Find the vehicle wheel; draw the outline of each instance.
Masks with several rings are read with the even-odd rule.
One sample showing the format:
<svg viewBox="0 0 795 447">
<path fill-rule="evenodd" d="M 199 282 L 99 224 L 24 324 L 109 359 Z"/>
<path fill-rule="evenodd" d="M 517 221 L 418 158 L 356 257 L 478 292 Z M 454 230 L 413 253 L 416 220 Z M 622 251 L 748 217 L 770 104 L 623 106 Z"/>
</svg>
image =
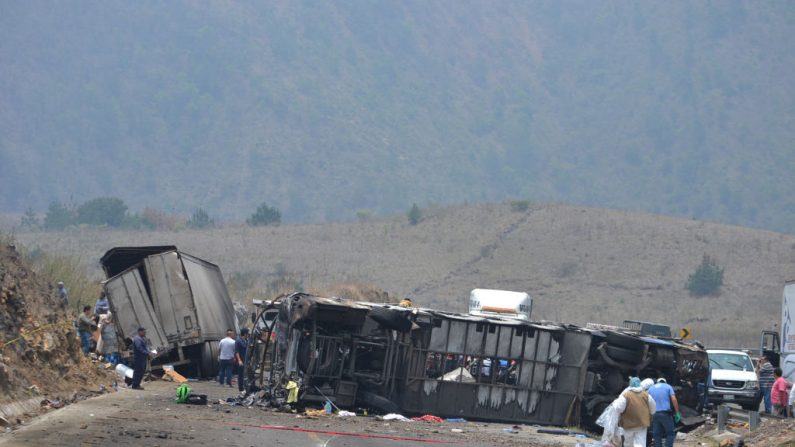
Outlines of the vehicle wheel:
<svg viewBox="0 0 795 447">
<path fill-rule="evenodd" d="M 633 350 L 608 344 L 606 350 L 608 356 L 614 360 L 628 363 L 634 365 L 641 362 L 643 359 L 643 351 L 639 350 Z"/>
<path fill-rule="evenodd" d="M 376 321 L 383 327 L 401 332 L 410 332 L 412 321 L 408 318 L 409 312 L 401 310 L 393 309 L 382 307 L 372 307 L 369 313 L 369 317 Z"/>
<path fill-rule="evenodd" d="M 380 395 L 370 392 L 361 390 L 357 392 L 356 399 L 357 406 L 365 407 L 376 410 L 385 414 L 396 413 L 400 413 L 399 407 L 392 401 Z"/>
<path fill-rule="evenodd" d="M 643 349 L 645 345 L 644 341 L 636 337 L 616 332 L 606 332 L 606 340 L 608 344 L 635 351 Z"/>
<path fill-rule="evenodd" d="M 627 383 L 620 372 L 614 370 L 609 372 L 604 381 L 604 387 L 608 393 L 618 393 L 625 388 Z M 601 410 L 597 416 L 601 414 Z"/>
<path fill-rule="evenodd" d="M 669 349 L 665 348 L 655 348 L 652 352 L 652 359 L 651 366 L 659 368 L 673 368 L 675 363 L 675 355 L 673 351 Z"/>
<path fill-rule="evenodd" d="M 206 378 L 209 378 L 217 376 L 219 369 L 218 357 L 219 353 L 218 346 L 218 342 L 214 341 L 210 341 L 203 344 L 201 348 L 200 361 L 200 368 L 202 376 Z"/>
</svg>

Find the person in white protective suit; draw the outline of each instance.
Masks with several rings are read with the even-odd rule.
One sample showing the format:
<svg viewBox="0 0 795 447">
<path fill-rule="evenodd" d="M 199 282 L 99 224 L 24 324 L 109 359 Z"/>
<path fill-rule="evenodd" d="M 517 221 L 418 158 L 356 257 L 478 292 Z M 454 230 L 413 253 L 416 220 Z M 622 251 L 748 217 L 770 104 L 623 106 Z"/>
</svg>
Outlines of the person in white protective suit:
<svg viewBox="0 0 795 447">
<path fill-rule="evenodd" d="M 640 379 L 636 377 L 630 378 L 629 386 L 612 404 L 620 415 L 618 426 L 623 427 L 625 443 L 634 447 L 646 447 L 647 433 L 647 429 L 651 425 L 652 417 L 656 410 L 656 405 L 654 400 L 646 391 L 643 387 Z"/>
</svg>

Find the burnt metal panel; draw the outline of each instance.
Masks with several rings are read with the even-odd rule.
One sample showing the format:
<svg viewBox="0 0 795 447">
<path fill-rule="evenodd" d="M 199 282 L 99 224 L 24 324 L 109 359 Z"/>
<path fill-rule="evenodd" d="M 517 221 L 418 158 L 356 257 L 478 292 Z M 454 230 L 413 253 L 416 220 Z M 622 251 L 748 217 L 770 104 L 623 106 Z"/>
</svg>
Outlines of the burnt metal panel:
<svg viewBox="0 0 795 447">
<path fill-rule="evenodd" d="M 411 349 L 406 379 L 393 396 L 405 413 L 432 413 L 440 416 L 553 425 L 566 425 L 579 422 L 579 405 L 582 399 L 582 390 L 587 371 L 587 356 L 591 340 L 590 334 L 569 329 L 531 325 L 504 324 L 500 321 L 456 319 L 437 326 L 425 326 L 422 330 L 432 332 L 429 343 Z M 460 380 L 443 380 L 439 372 L 440 358 L 443 365 L 445 359 L 461 359 L 476 381 L 471 383 Z M 484 361 L 491 363 L 490 368 L 483 368 Z M 500 359 L 509 366 L 500 368 Z M 464 346 L 455 340 L 465 339 Z M 441 342 L 445 337 L 450 337 L 446 344 Z M 446 351 L 437 351 L 445 345 Z M 450 347 L 462 348 L 459 352 Z M 515 375 L 509 371 L 515 367 Z"/>
<path fill-rule="evenodd" d="M 205 340 L 219 340 L 224 337 L 227 330 L 231 329 L 237 331 L 237 323 L 232 303 L 227 290 L 219 266 L 184 253 L 180 253 L 185 272 L 189 283 L 197 315 L 198 324 L 201 329 L 201 338 Z"/>
<path fill-rule="evenodd" d="M 147 328 L 147 336 L 152 347 L 161 349 L 169 345 L 165 332 L 160 324 L 139 272 L 137 268 L 133 268 L 105 282 L 104 287 L 109 299 L 111 310 L 116 320 L 116 325 L 123 338 L 131 338 L 135 336 L 139 327 Z"/>
</svg>

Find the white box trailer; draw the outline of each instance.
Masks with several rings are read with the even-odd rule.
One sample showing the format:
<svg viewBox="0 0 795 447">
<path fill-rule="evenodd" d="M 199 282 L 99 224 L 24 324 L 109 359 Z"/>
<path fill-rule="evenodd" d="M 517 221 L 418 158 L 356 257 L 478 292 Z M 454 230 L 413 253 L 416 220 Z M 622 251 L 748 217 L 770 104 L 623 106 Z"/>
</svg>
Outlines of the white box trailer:
<svg viewBox="0 0 795 447">
<path fill-rule="evenodd" d="M 785 283 L 783 292 L 780 333 L 775 331 L 763 331 L 761 345 L 761 354 L 767 355 L 770 359 L 773 365 L 779 367 L 783 370 L 783 376 L 790 382 L 795 382 L 795 281 L 789 281 Z"/>
<path fill-rule="evenodd" d="M 116 321 L 117 330 L 122 340 L 132 339 L 139 327 L 147 328 L 147 337 L 152 347 L 162 354 L 152 361 L 153 366 L 165 364 L 180 365 L 194 364 L 197 373 L 205 376 L 214 375 L 217 370 L 217 342 L 225 336 L 227 329 L 238 330 L 233 306 L 218 266 L 178 250 L 175 246 L 155 246 L 151 247 L 117 247 L 110 250 L 100 259 L 108 279 L 103 283 Z"/>
<path fill-rule="evenodd" d="M 470 294 L 469 309 L 469 314 L 489 317 L 497 316 L 515 318 L 526 321 L 530 320 L 532 309 L 532 299 L 527 293 L 501 290 L 485 289 L 473 289 Z"/>
</svg>

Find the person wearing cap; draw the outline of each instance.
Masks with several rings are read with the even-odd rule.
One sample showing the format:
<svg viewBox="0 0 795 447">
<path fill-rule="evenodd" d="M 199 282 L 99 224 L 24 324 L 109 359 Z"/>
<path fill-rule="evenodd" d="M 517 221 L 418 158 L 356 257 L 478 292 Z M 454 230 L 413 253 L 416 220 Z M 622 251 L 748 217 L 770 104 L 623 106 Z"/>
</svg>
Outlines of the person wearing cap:
<svg viewBox="0 0 795 447">
<path fill-rule="evenodd" d="M 643 387 L 641 380 L 637 377 L 630 377 L 629 386 L 613 403 L 614 408 L 620 413 L 619 425 L 624 429 L 624 440 L 630 442 L 633 447 L 646 447 L 647 431 L 652 421 L 652 417 L 655 413 L 656 408 L 656 404 L 654 400 Z"/>
<path fill-rule="evenodd" d="M 665 447 L 673 447 L 675 437 L 674 430 L 675 424 L 681 420 L 681 414 L 679 411 L 679 406 L 673 389 L 664 378 L 659 378 L 656 384 L 650 387 L 649 394 L 655 402 L 656 408 L 652 422 L 652 427 L 654 442 L 654 447 L 663 447 L 662 439 L 666 438 Z"/>
<path fill-rule="evenodd" d="M 67 307 L 69 303 L 68 294 L 68 290 L 65 286 L 63 281 L 58 281 L 57 284 L 57 295 L 58 297 L 61 301 L 64 307 Z"/>
<path fill-rule="evenodd" d="M 133 375 L 131 388 L 137 390 L 144 390 L 140 385 L 146 368 L 150 350 L 149 352 L 146 339 L 146 329 L 142 327 L 138 327 L 137 335 L 133 339 L 133 352 L 134 356 L 133 367 Z"/>
<path fill-rule="evenodd" d="M 94 313 L 96 317 L 109 313 L 110 307 L 108 299 L 105 291 L 102 291 L 100 295 L 95 304 Z"/>
<path fill-rule="evenodd" d="M 240 336 L 235 341 L 235 360 L 238 370 L 238 388 L 241 393 L 245 390 L 245 367 L 246 353 L 248 345 L 249 329 L 243 328 L 240 332 Z"/>
</svg>

